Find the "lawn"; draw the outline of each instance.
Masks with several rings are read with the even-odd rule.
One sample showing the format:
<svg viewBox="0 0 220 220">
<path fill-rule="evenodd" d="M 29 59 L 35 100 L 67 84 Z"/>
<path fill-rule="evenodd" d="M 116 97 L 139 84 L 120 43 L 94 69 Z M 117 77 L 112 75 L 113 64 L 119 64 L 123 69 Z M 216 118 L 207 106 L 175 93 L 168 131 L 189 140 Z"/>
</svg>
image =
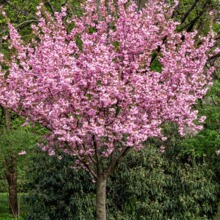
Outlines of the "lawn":
<svg viewBox="0 0 220 220">
<path fill-rule="evenodd" d="M 9 214 L 8 201 L 8 194 L 6 193 L 0 193 L 0 220 L 10 220 L 15 219 L 12 215 Z M 20 194 L 18 195 L 19 205 L 20 206 L 23 194 Z M 19 211 L 22 216 L 22 212 L 24 211 L 24 206 L 23 208 L 21 207 L 22 208 L 19 207 Z M 17 218 L 16 219 L 19 220 L 23 220 L 23 218 L 21 217 Z"/>
</svg>

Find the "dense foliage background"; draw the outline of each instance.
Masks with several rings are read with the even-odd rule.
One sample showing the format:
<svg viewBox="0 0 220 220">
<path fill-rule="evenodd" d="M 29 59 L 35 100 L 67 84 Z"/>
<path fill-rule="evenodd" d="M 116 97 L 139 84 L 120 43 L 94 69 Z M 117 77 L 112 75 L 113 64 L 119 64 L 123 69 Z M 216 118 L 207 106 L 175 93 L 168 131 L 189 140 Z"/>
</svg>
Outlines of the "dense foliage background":
<svg viewBox="0 0 220 220">
<path fill-rule="evenodd" d="M 111 177 L 108 183 L 108 205 L 109 219 L 116 219 L 120 220 L 133 219 L 153 219 L 157 220 L 168 219 L 212 219 L 217 210 L 219 185 L 213 180 L 214 174 L 209 168 L 207 163 L 202 162 L 197 162 L 193 156 L 186 155 L 179 149 L 175 149 L 175 153 L 169 154 L 169 152 L 163 153 L 156 148 L 149 145 L 146 149 L 140 152 L 131 152 L 126 159 L 120 165 L 117 172 Z M 91 177 L 82 169 L 72 169 L 73 159 L 66 155 L 62 155 L 62 161 L 56 155 L 49 158 L 45 153 L 39 152 L 34 157 L 28 175 L 31 179 L 29 186 L 30 190 L 26 200 L 29 205 L 29 211 L 28 215 L 25 219 L 82 219 L 94 219 L 95 185 L 91 184 Z"/>
</svg>

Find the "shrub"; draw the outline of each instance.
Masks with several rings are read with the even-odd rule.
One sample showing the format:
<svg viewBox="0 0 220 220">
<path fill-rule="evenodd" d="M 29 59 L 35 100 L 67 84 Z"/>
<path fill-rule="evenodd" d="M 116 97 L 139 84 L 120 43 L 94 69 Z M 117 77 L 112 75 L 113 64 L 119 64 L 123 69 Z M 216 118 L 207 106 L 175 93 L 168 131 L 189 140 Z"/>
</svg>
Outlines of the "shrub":
<svg viewBox="0 0 220 220">
<path fill-rule="evenodd" d="M 149 147 L 141 152 L 131 152 L 128 156 L 127 160 L 122 162 L 118 169 L 118 172 L 113 175 L 108 183 L 107 191 L 108 195 L 108 219 L 127 220 L 145 220 L 176 219 L 180 220 L 191 219 L 212 219 L 217 210 L 218 199 L 217 197 L 218 187 L 213 179 L 214 175 L 205 162 L 201 163 L 196 162 L 193 158 L 182 154 L 177 150 L 172 155 L 168 152 L 160 153 L 157 148 Z M 91 179 L 85 171 L 78 171 L 71 168 L 73 159 L 66 155 L 62 155 L 63 159 L 60 160 L 55 156 L 50 157 L 39 151 L 33 161 L 33 168 L 30 169 L 32 178 L 29 185 L 30 191 L 27 201 L 29 204 L 29 212 L 26 218 L 28 220 L 71 219 L 94 219 L 95 185 L 90 184 Z"/>
</svg>

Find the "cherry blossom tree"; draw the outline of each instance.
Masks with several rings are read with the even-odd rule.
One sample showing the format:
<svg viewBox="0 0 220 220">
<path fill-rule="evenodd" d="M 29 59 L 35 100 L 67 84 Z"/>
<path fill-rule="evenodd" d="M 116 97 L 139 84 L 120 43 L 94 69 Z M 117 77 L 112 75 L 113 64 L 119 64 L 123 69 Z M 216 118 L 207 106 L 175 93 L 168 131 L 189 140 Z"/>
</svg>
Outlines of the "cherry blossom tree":
<svg viewBox="0 0 220 220">
<path fill-rule="evenodd" d="M 53 17 L 45 10 L 43 3 L 39 5 L 37 13 L 39 21 L 37 25 L 32 25 L 34 36 L 31 43 L 25 44 L 13 25 L 9 23 L 10 34 L 9 39 L 10 44 L 9 48 L 13 54 L 10 59 L 6 59 L 2 53 L 0 57 L 3 67 L 0 71 L 0 104 L 27 118 L 27 121 L 39 123 L 48 129 L 47 143 L 42 146 L 43 150 L 47 150 L 50 155 L 54 155 L 54 149 L 59 148 L 66 153 L 78 157 L 78 164 L 84 167 L 90 174 L 96 183 L 97 193 L 96 198 L 96 220 L 106 220 L 106 186 L 107 180 L 123 157 L 132 149 L 139 150 L 144 147 L 144 143 L 148 138 L 157 137 L 165 140 L 161 126 L 168 121 L 178 124 L 179 132 L 183 136 L 189 132 L 194 133 L 202 128 L 201 124 L 205 118 L 197 118 L 197 111 L 192 108 L 198 98 L 202 98 L 206 93 L 210 84 L 212 69 L 205 67 L 208 58 L 207 53 L 213 43 L 209 37 L 200 37 L 200 45 L 195 43 L 196 32 L 186 33 L 188 32 L 179 33 L 175 31 L 178 24 L 171 19 L 174 8 L 167 5 L 165 1 L 149 0 L 145 8 L 138 10 L 136 5 L 125 0 L 102 2 L 97 3 L 92 0 L 88 0 L 83 7 L 83 15 L 67 18 L 65 7 Z M 155 60 L 155 53 L 161 68 L 157 71 L 151 66 Z"/>
</svg>

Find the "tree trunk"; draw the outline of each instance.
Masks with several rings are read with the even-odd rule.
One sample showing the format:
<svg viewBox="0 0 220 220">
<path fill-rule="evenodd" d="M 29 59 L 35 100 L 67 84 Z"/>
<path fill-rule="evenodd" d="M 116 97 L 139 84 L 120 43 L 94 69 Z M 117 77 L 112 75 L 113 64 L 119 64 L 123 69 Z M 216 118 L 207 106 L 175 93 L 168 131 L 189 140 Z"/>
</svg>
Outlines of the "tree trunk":
<svg viewBox="0 0 220 220">
<path fill-rule="evenodd" d="M 4 108 L 5 122 L 6 127 L 7 131 L 9 131 L 11 126 L 11 120 L 10 113 L 9 109 L 5 108 Z"/>
<path fill-rule="evenodd" d="M 11 214 L 15 217 L 19 216 L 18 215 L 18 208 L 17 189 L 17 169 L 16 171 L 17 160 L 15 155 L 9 155 L 5 160 L 5 175 L 8 183 L 9 195 L 9 209 Z M 4 112 L 6 129 L 9 133 L 10 132 L 11 126 L 11 118 L 9 109 L 5 108 L 4 107 Z"/>
<path fill-rule="evenodd" d="M 96 220 L 106 220 L 106 191 L 107 177 L 101 176 L 100 176 L 97 181 L 96 184 Z"/>
<path fill-rule="evenodd" d="M 11 214 L 15 217 L 19 216 L 18 215 L 18 208 L 17 191 L 17 180 L 16 163 L 16 157 L 14 156 L 8 156 L 10 157 L 5 160 L 6 170 L 6 178 L 8 183 L 9 191 L 9 209 Z"/>
</svg>

